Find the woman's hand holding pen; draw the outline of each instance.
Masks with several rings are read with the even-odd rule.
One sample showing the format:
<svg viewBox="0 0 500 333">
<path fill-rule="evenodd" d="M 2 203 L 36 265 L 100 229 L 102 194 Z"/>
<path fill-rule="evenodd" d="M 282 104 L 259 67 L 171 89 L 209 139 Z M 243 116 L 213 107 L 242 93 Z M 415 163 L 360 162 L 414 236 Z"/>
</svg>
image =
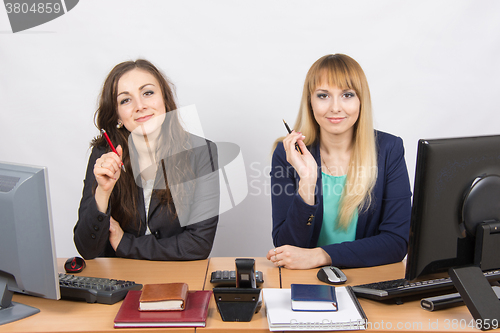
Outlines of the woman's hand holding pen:
<svg viewBox="0 0 500 333">
<path fill-rule="evenodd" d="M 111 152 L 104 154 L 96 160 L 93 171 L 98 185 L 95 194 L 96 203 L 99 210 L 104 213 L 107 211 L 108 200 L 115 185 L 120 176 L 122 163 L 121 159 L 122 151 L 122 147 L 118 146 L 116 149 L 118 154 Z"/>
<path fill-rule="evenodd" d="M 299 185 L 299 194 L 306 203 L 313 205 L 315 196 L 314 195 L 317 178 L 317 164 L 314 158 L 308 150 L 303 141 L 304 136 L 299 132 L 292 131 L 291 133 L 287 135 L 283 141 L 284 148 L 286 152 L 287 161 L 292 165 L 297 172 L 300 178 Z M 297 143 L 302 154 L 295 148 Z"/>
</svg>

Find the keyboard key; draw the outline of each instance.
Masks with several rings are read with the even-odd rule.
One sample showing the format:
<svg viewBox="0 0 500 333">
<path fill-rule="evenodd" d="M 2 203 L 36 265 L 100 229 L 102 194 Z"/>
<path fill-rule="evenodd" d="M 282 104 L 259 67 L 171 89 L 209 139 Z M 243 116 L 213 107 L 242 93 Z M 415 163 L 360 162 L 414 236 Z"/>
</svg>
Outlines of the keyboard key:
<svg viewBox="0 0 500 333">
<path fill-rule="evenodd" d="M 218 287 L 236 287 L 236 271 L 229 271 L 227 270 L 223 271 L 215 271 L 211 273 L 211 278 L 210 282 Z M 262 284 L 264 282 L 263 277 L 263 273 L 260 271 L 256 271 L 255 275 L 256 281 L 258 285 Z"/>
<path fill-rule="evenodd" d="M 113 304 L 121 300 L 125 297 L 129 290 L 141 290 L 143 286 L 132 281 L 128 281 L 112 279 L 77 276 L 69 274 L 59 273 L 59 282 L 62 299 L 77 300 L 84 301 L 91 303 Z"/>
<path fill-rule="evenodd" d="M 358 297 L 359 297 L 382 301 L 395 298 L 399 299 L 426 293 L 435 293 L 437 294 L 454 289 L 453 283 L 449 277 L 414 282 L 410 282 L 404 279 L 398 279 L 353 286 L 353 290 Z M 484 276 L 490 281 L 500 280 L 500 270 L 484 272 Z"/>
</svg>

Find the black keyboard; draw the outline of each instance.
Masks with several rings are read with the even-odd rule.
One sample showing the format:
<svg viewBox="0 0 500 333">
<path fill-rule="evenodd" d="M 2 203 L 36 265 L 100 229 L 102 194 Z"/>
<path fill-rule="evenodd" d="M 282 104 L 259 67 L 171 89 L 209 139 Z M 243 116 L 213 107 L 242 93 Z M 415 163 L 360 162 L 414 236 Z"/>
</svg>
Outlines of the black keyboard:
<svg viewBox="0 0 500 333">
<path fill-rule="evenodd" d="M 211 278 L 210 282 L 217 287 L 236 287 L 236 271 L 223 270 L 219 270 L 211 273 Z M 263 283 L 263 273 L 260 271 L 256 271 L 255 274 L 256 284 L 259 285 Z"/>
<path fill-rule="evenodd" d="M 85 301 L 91 303 L 113 304 L 125 298 L 125 297 L 129 290 L 141 290 L 143 286 L 132 281 L 117 280 L 113 279 L 78 276 L 69 274 L 59 273 L 59 283 L 61 294 L 61 299 Z"/>
<path fill-rule="evenodd" d="M 403 279 L 392 280 L 354 286 L 352 288 L 356 296 L 380 301 L 395 299 L 402 299 L 408 297 L 431 293 L 439 293 L 455 289 L 453 283 L 449 277 L 443 278 L 413 282 Z M 500 270 L 495 270 L 482 273 L 490 281 L 500 280 Z"/>
</svg>

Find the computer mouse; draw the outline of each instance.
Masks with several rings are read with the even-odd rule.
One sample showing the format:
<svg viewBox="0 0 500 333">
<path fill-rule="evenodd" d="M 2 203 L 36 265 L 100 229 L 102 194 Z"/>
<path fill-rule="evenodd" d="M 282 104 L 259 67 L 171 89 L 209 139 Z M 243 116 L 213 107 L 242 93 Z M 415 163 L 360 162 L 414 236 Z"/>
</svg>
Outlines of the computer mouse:
<svg viewBox="0 0 500 333">
<path fill-rule="evenodd" d="M 341 284 L 346 283 L 347 279 L 345 275 L 339 268 L 332 266 L 325 266 L 320 269 L 317 274 L 318 279 L 323 282 L 331 284 Z"/>
<path fill-rule="evenodd" d="M 78 273 L 82 271 L 86 266 L 85 260 L 83 258 L 79 257 L 72 257 L 68 259 L 67 260 L 64 265 L 65 271 L 68 273 Z"/>
</svg>

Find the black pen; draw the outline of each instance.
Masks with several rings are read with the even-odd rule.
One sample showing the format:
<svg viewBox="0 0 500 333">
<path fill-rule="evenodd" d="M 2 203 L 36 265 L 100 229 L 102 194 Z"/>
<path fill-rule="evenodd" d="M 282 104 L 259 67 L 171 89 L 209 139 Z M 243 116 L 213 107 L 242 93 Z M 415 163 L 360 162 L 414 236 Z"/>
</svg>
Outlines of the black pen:
<svg viewBox="0 0 500 333">
<path fill-rule="evenodd" d="M 281 271 L 281 266 L 278 266 L 279 270 L 279 274 L 280 286 L 280 290 L 282 288 L 282 284 Z"/>
<path fill-rule="evenodd" d="M 284 124 L 289 134 L 293 131 L 289 128 L 289 127 L 285 120 L 283 119 Z M 303 154 L 297 142 L 295 144 L 296 149 L 301 153 L 299 154 Z"/>
</svg>

